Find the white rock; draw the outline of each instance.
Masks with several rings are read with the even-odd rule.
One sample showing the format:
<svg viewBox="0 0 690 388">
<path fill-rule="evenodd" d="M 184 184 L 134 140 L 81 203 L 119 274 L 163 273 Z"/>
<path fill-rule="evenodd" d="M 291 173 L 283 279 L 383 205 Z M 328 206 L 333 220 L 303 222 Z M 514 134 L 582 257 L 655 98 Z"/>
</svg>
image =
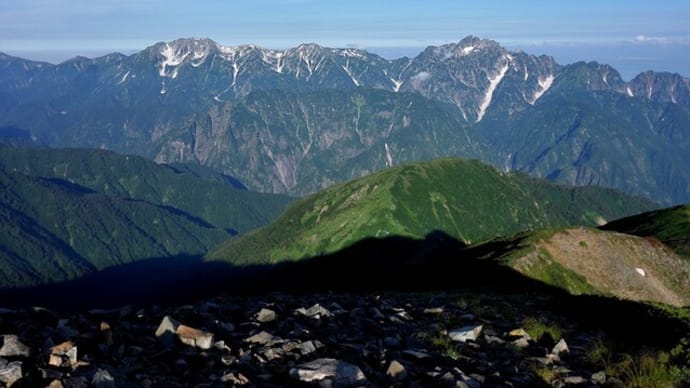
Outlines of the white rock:
<svg viewBox="0 0 690 388">
<path fill-rule="evenodd" d="M 273 342 L 274 340 L 274 336 L 267 332 L 263 331 L 245 339 L 244 341 L 250 343 L 258 344 L 259 345 L 268 345 L 268 344 Z"/>
<path fill-rule="evenodd" d="M 453 341 L 464 342 L 469 340 L 476 341 L 481 334 L 483 328 L 483 324 L 478 326 L 465 326 L 458 329 L 453 330 L 449 331 L 448 335 Z"/>
<path fill-rule="evenodd" d="M 303 308 L 295 309 L 295 313 L 312 318 L 316 319 L 327 318 L 333 316 L 329 310 L 317 303 L 307 309 Z"/>
<path fill-rule="evenodd" d="M 262 308 L 255 316 L 255 320 L 262 323 L 268 323 L 274 321 L 276 318 L 276 312 L 270 309 Z"/>
<path fill-rule="evenodd" d="M 387 369 L 386 374 L 395 380 L 404 380 L 407 376 L 407 372 L 404 366 L 396 360 L 392 360 Z"/>
<path fill-rule="evenodd" d="M 329 358 L 321 358 L 307 363 L 301 364 L 290 370 L 290 376 L 303 382 L 307 382 L 318 381 L 326 379 L 332 379 L 335 386 L 352 386 L 364 383 L 366 381 L 366 377 L 358 366 L 340 360 Z"/>
<path fill-rule="evenodd" d="M 29 347 L 25 345 L 20 341 L 16 335 L 4 335 L 0 336 L 0 340 L 2 344 L 0 348 L 0 357 L 16 357 L 20 356 L 27 357 L 30 355 L 30 351 Z"/>
<path fill-rule="evenodd" d="M 560 339 L 556 345 L 554 347 L 551 352 L 551 354 L 558 356 L 559 356 L 563 353 L 567 353 L 569 352 L 569 348 L 565 340 L 564 339 Z"/>
<path fill-rule="evenodd" d="M 200 330 L 181 324 L 177 321 L 169 316 L 165 316 L 159 325 L 155 333 L 156 337 L 158 337 L 162 340 L 170 343 L 171 338 L 177 337 L 184 344 L 206 350 L 212 348 L 214 341 L 214 334 Z"/>
<path fill-rule="evenodd" d="M 210 349 L 214 343 L 214 334 L 200 330 L 184 325 L 180 325 L 177 329 L 176 333 L 181 342 L 187 345 L 201 349 L 206 350 Z"/>
</svg>

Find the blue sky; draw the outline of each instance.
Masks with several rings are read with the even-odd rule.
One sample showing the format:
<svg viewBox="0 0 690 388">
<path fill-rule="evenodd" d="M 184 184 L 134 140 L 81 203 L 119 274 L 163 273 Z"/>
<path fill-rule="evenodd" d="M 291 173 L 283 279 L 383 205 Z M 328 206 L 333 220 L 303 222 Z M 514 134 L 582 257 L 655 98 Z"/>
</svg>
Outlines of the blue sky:
<svg viewBox="0 0 690 388">
<path fill-rule="evenodd" d="M 58 61 L 78 54 L 92 56 L 114 51 L 131 52 L 158 42 L 184 37 L 209 37 L 225 45 L 252 43 L 272 48 L 288 48 L 303 42 L 313 42 L 332 47 L 360 47 L 389 56 L 412 55 L 425 46 L 457 41 L 470 34 L 499 41 L 504 46 L 539 54 L 552 54 L 563 64 L 579 59 L 643 68 L 677 71 L 690 76 L 690 4 L 687 0 L 641 1 L 606 0 L 552 1 L 501 1 L 399 0 L 395 1 L 357 0 L 216 0 L 190 1 L 155 0 L 1 0 L 0 5 L 0 51 L 31 58 Z"/>
</svg>

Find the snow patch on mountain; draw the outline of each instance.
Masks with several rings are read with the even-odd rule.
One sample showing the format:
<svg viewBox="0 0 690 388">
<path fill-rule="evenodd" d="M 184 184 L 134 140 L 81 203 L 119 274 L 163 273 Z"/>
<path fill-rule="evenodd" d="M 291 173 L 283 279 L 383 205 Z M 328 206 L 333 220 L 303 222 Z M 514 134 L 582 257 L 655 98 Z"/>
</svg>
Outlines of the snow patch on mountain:
<svg viewBox="0 0 690 388">
<path fill-rule="evenodd" d="M 386 154 L 387 164 L 386 162 L 386 167 L 392 167 L 393 165 L 393 159 L 391 154 L 390 149 L 387 143 L 385 141 L 384 146 Z"/>
<path fill-rule="evenodd" d="M 528 102 L 533 106 L 537 100 L 551 87 L 555 78 L 553 75 L 549 75 L 546 77 L 538 77 L 538 86 L 533 95 L 531 101 Z"/>
<path fill-rule="evenodd" d="M 483 118 L 485 114 L 487 109 L 490 105 L 495 90 L 504 77 L 509 67 L 509 63 L 505 63 L 501 68 L 498 73 L 493 78 L 489 77 L 489 86 L 480 104 L 477 118 L 475 122 L 480 122 Z M 509 62 L 511 58 L 506 58 Z"/>
<path fill-rule="evenodd" d="M 342 50 L 334 49 L 330 51 L 334 54 L 347 57 L 354 58 L 362 59 L 366 59 L 366 57 L 360 50 L 352 49 L 346 49 Z"/>
<path fill-rule="evenodd" d="M 166 43 L 160 53 L 163 58 L 159 65 L 159 75 L 162 77 L 169 77 L 173 79 L 177 77 L 177 67 L 184 62 L 185 58 L 191 53 L 189 52 L 183 52 L 184 50 L 169 43 Z M 173 67 L 174 69 L 169 74 L 168 67 Z"/>
<path fill-rule="evenodd" d="M 393 91 L 396 93 L 398 93 L 404 81 L 398 80 L 388 76 L 388 78 L 393 84 Z"/>
<path fill-rule="evenodd" d="M 430 72 L 423 71 L 418 73 L 411 78 L 411 81 L 418 83 L 421 83 L 428 80 L 433 76 Z"/>
<path fill-rule="evenodd" d="M 476 46 L 469 46 L 462 48 L 462 53 L 463 55 L 467 55 L 473 52 L 476 48 Z"/>
<path fill-rule="evenodd" d="M 347 65 L 341 66 L 342 68 L 350 78 L 355 85 L 355 86 L 359 87 L 360 86 L 360 82 L 355 78 L 352 72 L 349 67 L 349 61 L 347 61 L 346 64 Z"/>
<path fill-rule="evenodd" d="M 271 67 L 271 69 L 277 73 L 282 74 L 284 68 L 284 64 L 283 59 L 285 52 L 283 51 L 274 51 L 265 49 L 261 51 L 262 61 Z"/>
<path fill-rule="evenodd" d="M 125 82 L 127 79 L 130 73 L 130 71 L 128 71 L 121 77 L 120 81 L 117 84 L 119 85 Z"/>
</svg>

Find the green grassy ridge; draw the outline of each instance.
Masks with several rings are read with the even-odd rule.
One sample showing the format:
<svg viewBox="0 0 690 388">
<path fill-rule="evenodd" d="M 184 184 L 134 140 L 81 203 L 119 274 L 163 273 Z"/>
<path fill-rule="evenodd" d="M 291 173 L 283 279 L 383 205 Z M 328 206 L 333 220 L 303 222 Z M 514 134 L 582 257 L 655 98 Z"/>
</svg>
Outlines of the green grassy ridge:
<svg viewBox="0 0 690 388">
<path fill-rule="evenodd" d="M 298 201 L 291 206 L 273 223 L 259 230 L 223 244 L 209 253 L 207 259 L 228 261 L 238 264 L 263 263 L 316 256 L 337 251 L 367 237 L 399 236 L 421 238 L 433 231 L 441 231 L 467 244 L 473 243 L 526 230 L 573 225 L 594 225 L 598 218 L 611 219 L 653 208 L 654 204 L 645 199 L 629 197 L 613 190 L 588 187 L 574 188 L 556 185 L 520 174 L 508 174 L 477 161 L 458 159 L 440 159 L 429 162 L 415 163 L 394 168 L 332 187 Z"/>
<path fill-rule="evenodd" d="M 0 239 L 0 278 L 2 287 L 17 287 L 71 279 L 93 271 L 142 259 L 172 256 L 180 254 L 201 255 L 211 247 L 229 237 L 228 233 L 183 212 L 138 200 L 111 197 L 65 181 L 27 176 L 21 173 L 0 170 L 0 185 L 4 188 L 0 192 L 0 228 L 2 232 Z"/>
<path fill-rule="evenodd" d="M 690 205 L 681 205 L 673 207 L 644 213 L 628 217 L 610 222 L 600 228 L 604 230 L 612 230 L 644 237 L 654 237 L 670 247 L 678 254 L 690 259 Z"/>
<path fill-rule="evenodd" d="M 49 178 L 56 178 L 75 183 L 111 197 L 127 198 L 145 201 L 154 204 L 176 208 L 201 219 L 219 228 L 241 233 L 265 225 L 280 214 L 291 198 L 280 195 L 259 193 L 247 191 L 234 178 L 219 174 L 207 168 L 196 165 L 160 165 L 138 156 L 120 155 L 109 151 L 82 149 L 29 149 L 0 147 L 0 166 L 9 171 L 17 171 L 28 175 Z"/>
<path fill-rule="evenodd" d="M 19 287 L 73 279 L 95 271 L 144 259 L 188 255 L 201 255 L 231 236 L 264 225 L 277 216 L 291 199 L 286 196 L 249 192 L 231 177 L 219 174 L 202 166 L 160 165 L 140 157 L 119 155 L 110 151 L 78 149 L 19 149 L 0 146 L 0 257 L 0 287 Z"/>
</svg>

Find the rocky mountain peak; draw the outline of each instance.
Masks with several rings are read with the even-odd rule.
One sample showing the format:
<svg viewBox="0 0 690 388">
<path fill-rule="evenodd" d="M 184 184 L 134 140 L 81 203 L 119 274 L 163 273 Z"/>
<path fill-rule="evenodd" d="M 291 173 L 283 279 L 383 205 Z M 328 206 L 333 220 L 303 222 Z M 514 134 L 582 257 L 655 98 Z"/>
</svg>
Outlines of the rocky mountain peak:
<svg viewBox="0 0 690 388">
<path fill-rule="evenodd" d="M 682 75 L 665 72 L 656 72 L 648 71 L 638 75 L 628 83 L 626 91 L 629 96 L 638 96 L 653 100 L 684 105 L 686 106 L 690 104 L 690 79 L 680 76 Z"/>
</svg>

